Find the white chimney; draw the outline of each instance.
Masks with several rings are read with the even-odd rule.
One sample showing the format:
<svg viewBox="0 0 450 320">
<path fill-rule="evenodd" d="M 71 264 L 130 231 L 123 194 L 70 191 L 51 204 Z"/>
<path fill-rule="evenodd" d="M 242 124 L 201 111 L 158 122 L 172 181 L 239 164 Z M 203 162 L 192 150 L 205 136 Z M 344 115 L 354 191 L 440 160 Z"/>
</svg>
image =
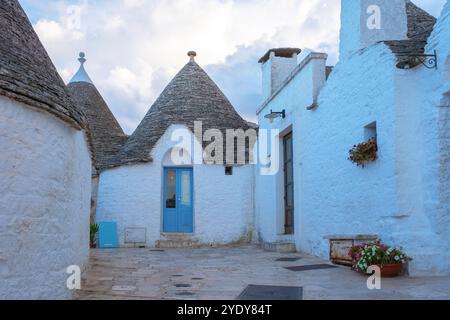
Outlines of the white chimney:
<svg viewBox="0 0 450 320">
<path fill-rule="evenodd" d="M 408 26 L 406 7 L 406 2 L 410 0 L 341 0 L 341 21 L 340 44 L 340 60 L 344 59 L 357 50 L 367 47 L 381 41 L 392 40 L 407 40 Z"/>
<path fill-rule="evenodd" d="M 298 64 L 297 57 L 301 50 L 297 48 L 279 48 L 275 49 L 270 49 L 259 61 L 262 65 L 262 76 L 263 98 L 264 101 L 268 99 L 282 84 L 292 72 Z"/>
</svg>

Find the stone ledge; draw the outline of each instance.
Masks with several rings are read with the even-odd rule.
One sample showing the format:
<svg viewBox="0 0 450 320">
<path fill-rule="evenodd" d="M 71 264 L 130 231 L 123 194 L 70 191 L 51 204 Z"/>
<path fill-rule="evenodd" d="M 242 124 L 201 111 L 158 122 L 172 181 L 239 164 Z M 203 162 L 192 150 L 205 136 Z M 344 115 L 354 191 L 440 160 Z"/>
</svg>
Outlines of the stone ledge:
<svg viewBox="0 0 450 320">
<path fill-rule="evenodd" d="M 297 252 L 297 250 L 295 244 L 291 242 L 262 242 L 260 245 L 262 249 L 266 250 L 267 251 L 283 253 L 293 253 Z"/>
<path fill-rule="evenodd" d="M 358 234 L 354 235 L 328 235 L 323 237 L 323 239 L 332 240 L 375 240 L 379 239 L 379 236 L 378 235 L 368 234 Z"/>
</svg>

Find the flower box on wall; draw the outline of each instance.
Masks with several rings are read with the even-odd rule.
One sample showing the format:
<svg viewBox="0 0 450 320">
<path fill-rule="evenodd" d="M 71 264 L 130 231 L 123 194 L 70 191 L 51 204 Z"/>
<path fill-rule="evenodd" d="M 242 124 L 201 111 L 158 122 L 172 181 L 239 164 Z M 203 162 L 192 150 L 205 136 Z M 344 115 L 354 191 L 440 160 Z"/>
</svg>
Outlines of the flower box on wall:
<svg viewBox="0 0 450 320">
<path fill-rule="evenodd" d="M 412 260 L 412 258 L 408 257 L 402 249 L 397 247 L 393 247 L 382 243 L 379 238 L 375 241 L 362 243 L 355 246 L 350 249 L 349 254 L 353 261 L 353 268 L 354 270 L 363 274 L 371 274 L 370 267 L 375 266 L 380 268 L 382 277 L 395 277 L 400 275 L 403 271 L 403 267 L 407 262 Z"/>
<path fill-rule="evenodd" d="M 349 152 L 349 160 L 354 163 L 358 166 L 364 167 L 368 164 L 377 160 L 378 156 L 378 144 L 376 138 L 371 138 L 366 142 L 355 145 L 353 147 Z"/>
<path fill-rule="evenodd" d="M 362 234 L 358 235 L 330 235 L 323 238 L 329 240 L 330 244 L 330 260 L 336 264 L 348 266 L 352 266 L 353 262 L 351 257 L 348 254 L 350 249 L 354 246 L 365 242 L 369 242 L 374 241 L 378 239 L 378 235 L 365 235 Z"/>
</svg>

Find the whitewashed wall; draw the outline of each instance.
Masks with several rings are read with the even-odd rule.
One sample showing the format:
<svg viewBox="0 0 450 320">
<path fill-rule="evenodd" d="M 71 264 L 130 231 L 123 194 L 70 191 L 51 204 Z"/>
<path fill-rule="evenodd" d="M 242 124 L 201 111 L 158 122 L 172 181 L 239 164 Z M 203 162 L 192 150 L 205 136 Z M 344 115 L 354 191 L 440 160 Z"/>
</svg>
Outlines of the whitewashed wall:
<svg viewBox="0 0 450 320">
<path fill-rule="evenodd" d="M 303 92 L 308 91 L 308 81 L 304 71 L 298 73 L 269 104 L 260 115 L 260 125 L 266 126 L 264 115 L 271 109 L 278 110 L 287 107 L 288 115 L 284 121 L 279 120 L 273 125 L 283 130 L 291 125 L 294 133 L 294 155 L 296 191 L 296 229 L 295 240 L 299 250 L 326 258 L 330 256 L 327 235 L 377 234 L 389 244 L 403 247 L 414 259 L 410 264 L 410 274 L 415 275 L 450 275 L 450 152 L 450 82 L 450 43 L 450 1 L 448 1 L 429 41 L 427 53 L 437 50 L 439 63 L 438 70 L 431 70 L 421 67 L 411 70 L 396 69 L 396 58 L 385 44 L 376 44 L 347 56 L 337 65 L 319 96 L 319 108 L 314 111 L 304 111 L 312 99 Z M 256 214 L 259 233 L 263 241 L 277 241 L 277 216 L 283 215 L 281 177 L 263 177 L 256 175 Z M 376 121 L 378 131 L 379 159 L 365 168 L 357 167 L 348 160 L 348 151 L 353 145 L 367 140 L 364 127 Z M 359 21 L 344 20 L 342 25 L 344 52 L 355 40 L 349 34 Z M 357 1 L 343 1 L 350 14 Z M 353 14 L 359 15 L 359 7 Z"/>
<path fill-rule="evenodd" d="M 431 53 L 436 49 L 438 57 L 438 70 L 429 70 L 423 67 L 415 69 L 414 80 L 422 90 L 408 91 L 408 97 L 415 97 L 417 108 L 416 114 L 420 126 L 421 140 L 414 142 L 415 152 L 419 147 L 422 151 L 418 160 L 421 170 L 423 207 L 421 211 L 416 210 L 415 214 L 422 219 L 422 224 L 427 227 L 417 252 L 423 262 L 423 266 L 419 265 L 425 272 L 430 269 L 433 274 L 450 274 L 450 141 L 450 81 L 448 77 L 450 70 L 450 44 L 448 40 L 450 36 L 450 1 L 447 1 L 426 47 L 426 52 Z M 421 250 L 427 245 L 432 248 L 428 250 Z"/>
<path fill-rule="evenodd" d="M 66 289 L 66 268 L 71 265 L 79 265 L 83 270 L 86 265 L 89 253 L 89 218 L 91 191 L 91 159 L 84 133 L 73 129 L 58 119 L 46 113 L 36 111 L 27 106 L 0 96 L 0 288 L 0 299 L 59 299 L 70 298 L 72 293 Z"/>
<path fill-rule="evenodd" d="M 301 162 L 299 149 L 303 142 L 303 134 L 299 130 L 308 130 L 300 125 L 309 123 L 303 118 L 307 112 L 306 108 L 313 104 L 318 93 L 325 81 L 325 68 L 326 54 L 311 53 L 296 67 L 291 76 L 285 79 L 283 90 L 278 91 L 271 97 L 270 101 L 259 110 L 259 121 L 260 129 L 280 129 L 279 144 L 280 163 L 278 173 L 274 175 L 260 175 L 261 161 L 256 169 L 255 198 L 255 207 L 256 227 L 258 231 L 260 241 L 269 243 L 280 242 L 295 242 L 300 250 L 299 243 L 301 224 L 301 185 L 297 182 L 301 181 Z M 292 129 L 293 134 L 294 154 L 294 184 L 295 236 L 284 235 L 284 177 L 282 161 L 282 137 Z M 286 119 L 276 119 L 272 125 L 264 118 L 271 110 L 276 111 L 286 110 Z M 275 159 L 273 154 L 271 159 Z"/>
<path fill-rule="evenodd" d="M 328 243 L 320 236 L 332 234 L 378 234 L 386 243 L 403 247 L 408 254 L 413 257 L 409 270 L 412 275 L 450 275 L 450 257 L 448 253 L 450 238 L 449 198 L 448 127 L 450 116 L 447 108 L 439 107 L 442 96 L 442 72 L 419 67 L 413 70 L 399 70 L 395 68 L 395 57 L 381 44 L 369 48 L 338 65 L 320 96 L 320 105 L 312 120 L 311 137 L 305 139 L 315 142 L 305 144 L 302 161 L 313 165 L 304 169 L 303 179 L 305 212 L 302 231 L 305 235 L 301 243 L 301 249 L 324 257 L 328 256 Z M 345 159 L 346 152 L 353 144 L 364 140 L 363 127 L 373 121 L 378 123 L 379 160 L 363 169 L 356 167 Z M 447 43 L 448 34 L 434 36 Z"/>
<path fill-rule="evenodd" d="M 149 164 L 126 166 L 106 171 L 101 173 L 98 198 L 97 221 L 114 221 L 118 223 L 120 244 L 125 246 L 125 229 L 130 228 L 147 228 L 147 246 L 154 246 L 157 241 L 162 239 L 162 211 L 163 169 L 167 153 L 177 144 L 171 140 L 173 130 L 187 128 L 174 124 L 165 134 L 157 144 L 152 153 L 153 162 Z M 243 166 L 235 167 L 232 176 L 225 176 L 224 166 L 219 165 L 215 166 L 195 165 L 193 169 L 194 175 L 194 231 L 193 238 L 204 244 L 224 244 L 242 240 L 252 232 L 253 218 L 253 166 Z"/>
<path fill-rule="evenodd" d="M 302 205 L 302 226 L 300 244 L 302 250 L 328 259 L 329 244 L 324 236 L 336 234 L 379 234 L 384 240 L 392 243 L 393 225 L 399 222 L 394 216 L 401 215 L 396 206 L 396 196 L 397 190 L 395 156 L 396 129 L 395 90 L 395 57 L 385 45 L 381 44 L 366 49 L 363 53 L 354 55 L 344 62 L 337 65 L 319 96 L 319 108 L 309 113 L 300 125 L 308 128 L 299 129 L 304 133 L 304 142 L 301 146 L 302 176 L 301 184 L 303 200 Z M 379 159 L 365 168 L 358 167 L 348 160 L 348 151 L 356 144 L 366 141 L 365 127 L 376 120 L 378 129 Z"/>
<path fill-rule="evenodd" d="M 361 118 L 367 123 L 377 120 L 380 150 L 380 160 L 359 172 L 345 167 L 342 149 L 340 161 L 336 158 L 338 147 L 331 151 L 325 161 L 315 161 L 315 171 L 322 167 L 321 174 L 313 174 L 309 181 L 304 181 L 306 190 L 310 190 L 311 184 L 331 174 L 322 168 L 338 168 L 343 169 L 339 174 L 330 175 L 336 179 L 328 179 L 328 184 L 317 184 L 316 193 L 320 189 L 328 197 L 332 196 L 333 202 L 321 201 L 320 205 L 309 203 L 308 207 L 313 209 L 309 224 L 315 236 L 302 244 L 302 248 L 326 257 L 328 246 L 316 235 L 323 234 L 376 233 L 387 243 L 403 247 L 414 259 L 410 264 L 411 275 L 450 275 L 450 257 L 449 253 L 450 235 L 450 203 L 449 127 L 450 113 L 444 98 L 450 89 L 446 75 L 445 61 L 448 54 L 449 22 L 450 6 L 448 1 L 427 48 L 427 54 L 437 48 L 439 65 L 437 71 L 419 67 L 413 70 L 399 70 L 395 68 L 395 57 L 379 45 L 368 48 L 338 66 L 321 94 L 320 106 L 311 132 L 315 132 L 315 142 L 307 145 L 312 147 L 311 154 L 315 154 L 328 145 L 338 146 L 354 134 L 350 131 L 359 121 L 361 130 Z M 326 123 L 331 123 L 340 131 L 332 132 L 323 129 Z M 334 138 L 326 140 L 326 134 Z"/>
</svg>

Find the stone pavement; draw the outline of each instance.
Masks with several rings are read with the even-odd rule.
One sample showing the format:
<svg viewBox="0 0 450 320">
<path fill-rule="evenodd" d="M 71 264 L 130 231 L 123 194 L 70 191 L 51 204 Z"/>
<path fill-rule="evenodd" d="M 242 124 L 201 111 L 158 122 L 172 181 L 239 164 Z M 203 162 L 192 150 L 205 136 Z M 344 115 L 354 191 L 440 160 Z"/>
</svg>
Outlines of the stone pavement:
<svg viewBox="0 0 450 320">
<path fill-rule="evenodd" d="M 82 281 L 82 290 L 77 293 L 76 299 L 132 299 L 227 300 L 236 299 L 248 285 L 285 286 L 294 286 L 303 287 L 303 299 L 309 300 L 320 299 L 450 299 L 450 277 L 424 278 L 415 278 L 403 277 L 392 279 L 382 279 L 382 290 L 368 291 L 366 284 L 367 278 L 343 266 L 335 269 L 313 270 L 299 272 L 289 271 L 286 267 L 321 264 L 328 263 L 317 258 L 298 254 L 284 254 L 264 251 L 254 246 L 196 249 L 172 249 L 159 251 L 155 249 L 138 249 L 92 250 L 89 268 Z M 299 261 L 276 261 L 278 258 L 299 257 Z"/>
</svg>

